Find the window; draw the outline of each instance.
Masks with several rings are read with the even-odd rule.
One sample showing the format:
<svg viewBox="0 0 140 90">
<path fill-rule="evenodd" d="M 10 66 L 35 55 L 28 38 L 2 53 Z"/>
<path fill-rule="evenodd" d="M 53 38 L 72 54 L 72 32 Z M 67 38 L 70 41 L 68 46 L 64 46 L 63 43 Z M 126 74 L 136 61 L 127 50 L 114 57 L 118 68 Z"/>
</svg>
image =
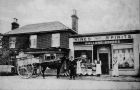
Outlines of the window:
<svg viewBox="0 0 140 90">
<path fill-rule="evenodd" d="M 16 37 L 10 37 L 9 40 L 9 48 L 15 48 L 16 41 Z"/>
<path fill-rule="evenodd" d="M 88 60 L 85 62 L 92 62 L 92 57 L 93 59 L 92 54 L 92 48 L 93 50 L 92 46 L 88 46 L 84 45 L 85 46 L 80 45 L 82 46 L 75 46 L 74 49 L 74 57 L 76 58 L 80 57 L 85 58 Z"/>
<path fill-rule="evenodd" d="M 119 46 L 117 47 L 119 48 L 115 48 L 114 46 L 113 53 L 113 58 L 117 59 L 118 61 L 119 66 L 118 64 L 119 68 L 120 69 L 133 69 L 134 67 L 134 55 L 132 45 L 123 45 L 123 48 L 122 45 L 121 45 Z M 112 62 L 113 64 L 113 59 Z"/>
<path fill-rule="evenodd" d="M 56 58 L 56 54 L 44 54 L 44 59 L 47 60 L 52 60 Z"/>
<path fill-rule="evenodd" d="M 56 34 L 52 34 L 52 45 L 51 43 L 52 47 L 59 47 L 60 45 L 60 34 L 58 33 Z"/>
<path fill-rule="evenodd" d="M 82 57 L 80 58 L 84 58 L 86 59 L 82 61 L 88 63 L 90 62 L 91 64 L 92 60 L 92 50 L 75 50 L 74 53 L 74 57 L 77 58 Z"/>
<path fill-rule="evenodd" d="M 30 38 L 30 48 L 36 48 L 37 46 L 37 35 L 31 35 Z"/>
</svg>

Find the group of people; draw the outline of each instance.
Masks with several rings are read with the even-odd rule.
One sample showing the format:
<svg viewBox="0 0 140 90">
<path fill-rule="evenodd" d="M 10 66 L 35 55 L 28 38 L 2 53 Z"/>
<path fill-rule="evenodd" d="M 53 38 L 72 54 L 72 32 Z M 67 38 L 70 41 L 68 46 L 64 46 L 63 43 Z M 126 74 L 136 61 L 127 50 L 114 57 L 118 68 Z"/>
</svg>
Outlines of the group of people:
<svg viewBox="0 0 140 90">
<path fill-rule="evenodd" d="M 75 79 L 76 75 L 76 66 L 77 68 L 76 60 L 73 60 L 75 59 L 71 56 L 72 57 L 68 58 L 65 56 L 64 55 L 61 59 L 61 65 L 60 63 L 57 69 L 57 78 L 59 78 L 60 70 L 62 66 L 63 63 L 64 67 L 64 70 L 65 74 L 69 73 L 70 79 Z"/>
<path fill-rule="evenodd" d="M 113 77 L 118 77 L 119 75 L 118 62 L 117 57 L 114 57 L 113 60 L 112 74 Z M 99 76 L 101 75 L 102 71 L 101 72 L 101 67 L 102 63 L 101 60 L 97 59 L 99 60 L 95 60 L 96 68 L 96 75 Z"/>
<path fill-rule="evenodd" d="M 114 57 L 113 60 L 112 74 L 113 77 L 118 77 L 119 75 L 118 62 L 117 57 Z M 101 67 L 102 63 L 101 60 L 97 59 L 99 60 L 95 60 L 96 68 L 96 75 L 99 76 L 101 75 L 102 71 L 101 72 Z"/>
<path fill-rule="evenodd" d="M 76 79 L 74 78 L 78 75 L 81 75 L 82 73 L 81 62 L 83 61 L 79 58 L 80 59 L 74 59 L 72 55 L 69 59 L 65 56 L 63 57 L 62 58 L 62 62 L 65 61 L 67 61 L 68 59 L 69 64 L 68 62 L 69 66 L 68 73 L 69 73 L 70 79 Z M 101 60 L 97 59 L 96 61 L 95 59 L 96 71 L 96 76 L 100 76 L 102 74 L 102 70 L 101 67 L 102 63 Z M 113 61 L 114 59 L 113 63 L 113 67 L 112 70 L 113 68 L 112 75 L 113 76 L 119 76 L 118 67 L 118 63 L 117 59 L 114 58 Z M 60 71 L 61 70 L 58 70 L 57 75 L 59 75 Z"/>
</svg>

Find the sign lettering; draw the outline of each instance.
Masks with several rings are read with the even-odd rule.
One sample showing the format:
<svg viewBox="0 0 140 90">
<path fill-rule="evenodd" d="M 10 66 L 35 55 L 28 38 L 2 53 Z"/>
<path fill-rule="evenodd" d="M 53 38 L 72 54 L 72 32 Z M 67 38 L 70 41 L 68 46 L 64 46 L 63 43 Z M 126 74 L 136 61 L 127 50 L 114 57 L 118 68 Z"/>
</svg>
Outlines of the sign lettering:
<svg viewBox="0 0 140 90">
<path fill-rule="evenodd" d="M 89 42 L 85 42 L 86 45 L 90 45 L 99 44 L 116 44 L 121 42 L 118 40 L 114 40 L 112 41 L 101 41 Z"/>
<path fill-rule="evenodd" d="M 127 34 L 123 35 L 112 35 L 104 36 L 100 36 L 86 37 L 82 37 L 74 38 L 74 42 L 82 42 L 91 41 L 95 41 L 108 40 L 114 40 L 127 39 L 133 39 L 133 35 Z"/>
<path fill-rule="evenodd" d="M 125 43 L 133 43 L 133 39 L 123 39 L 121 40 L 106 40 L 98 41 L 94 41 L 80 42 L 74 42 L 74 45 L 92 45 L 105 44 L 112 44 Z"/>
</svg>

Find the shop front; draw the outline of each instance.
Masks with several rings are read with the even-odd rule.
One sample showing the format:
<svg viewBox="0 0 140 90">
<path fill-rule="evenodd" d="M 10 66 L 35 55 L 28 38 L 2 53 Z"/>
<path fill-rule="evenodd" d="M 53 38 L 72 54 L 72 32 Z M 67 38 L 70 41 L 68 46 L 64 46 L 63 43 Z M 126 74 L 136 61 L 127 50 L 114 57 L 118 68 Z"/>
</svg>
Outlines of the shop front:
<svg viewBox="0 0 140 90">
<path fill-rule="evenodd" d="M 118 62 L 119 75 L 137 75 L 139 72 L 139 48 L 140 42 L 139 44 L 140 35 L 138 34 L 130 34 L 124 33 L 116 34 L 112 33 L 114 34 L 106 34 L 102 35 L 98 34 L 94 35 L 80 35 L 74 36 L 70 38 L 70 46 L 71 50 L 70 51 L 70 55 L 72 55 L 76 58 L 81 58 L 85 60 L 82 60 L 81 65 L 85 69 L 83 73 L 86 74 L 95 74 L 96 70 L 95 60 L 99 59 L 102 63 L 101 67 L 102 73 L 103 74 L 111 75 L 115 58 Z"/>
</svg>

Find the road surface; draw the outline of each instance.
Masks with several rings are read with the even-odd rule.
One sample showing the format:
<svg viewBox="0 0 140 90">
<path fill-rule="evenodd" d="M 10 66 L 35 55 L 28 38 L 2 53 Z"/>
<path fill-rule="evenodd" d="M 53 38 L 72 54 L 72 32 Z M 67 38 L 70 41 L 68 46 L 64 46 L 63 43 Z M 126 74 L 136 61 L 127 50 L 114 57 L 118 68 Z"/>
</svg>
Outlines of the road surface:
<svg viewBox="0 0 140 90">
<path fill-rule="evenodd" d="M 0 90 L 88 90 L 107 89 L 105 90 L 114 89 L 123 89 L 128 90 L 128 89 L 130 90 L 135 89 L 140 90 L 140 82 L 124 82 L 108 81 L 102 81 L 86 80 L 70 80 L 66 78 L 65 79 L 61 78 L 60 79 L 56 79 L 56 77 L 46 77 L 46 79 L 43 79 L 42 77 L 26 79 L 23 79 L 17 76 L 0 76 Z"/>
</svg>

